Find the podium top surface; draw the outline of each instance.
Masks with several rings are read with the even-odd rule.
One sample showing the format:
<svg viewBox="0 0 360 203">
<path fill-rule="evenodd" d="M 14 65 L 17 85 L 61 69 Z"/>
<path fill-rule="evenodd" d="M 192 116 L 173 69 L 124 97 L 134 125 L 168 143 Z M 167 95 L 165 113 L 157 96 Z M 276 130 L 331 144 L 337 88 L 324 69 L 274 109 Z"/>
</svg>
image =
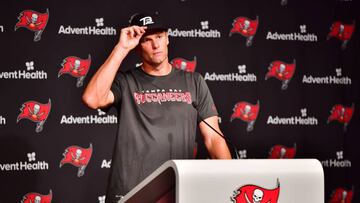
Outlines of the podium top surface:
<svg viewBox="0 0 360 203">
<path fill-rule="evenodd" d="M 166 162 L 126 195 L 120 202 L 146 202 L 161 195 L 172 188 L 175 188 L 176 198 L 176 203 L 208 202 L 251 203 L 260 203 L 264 202 L 279 203 L 301 203 L 306 202 L 319 203 L 324 203 L 324 177 L 322 165 L 318 160 L 314 159 L 248 159 L 244 160 L 170 160 Z"/>
</svg>

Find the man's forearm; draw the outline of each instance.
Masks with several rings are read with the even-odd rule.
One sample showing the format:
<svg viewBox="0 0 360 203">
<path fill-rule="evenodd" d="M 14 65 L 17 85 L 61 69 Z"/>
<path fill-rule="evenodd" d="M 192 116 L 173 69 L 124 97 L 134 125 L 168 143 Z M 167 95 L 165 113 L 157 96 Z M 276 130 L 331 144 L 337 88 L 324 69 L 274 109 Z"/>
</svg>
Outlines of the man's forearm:
<svg viewBox="0 0 360 203">
<path fill-rule="evenodd" d="M 105 106 L 109 103 L 108 98 L 110 91 L 111 86 L 117 72 L 124 58 L 125 58 L 129 51 L 122 48 L 121 46 L 117 45 L 104 63 L 97 71 L 91 79 L 86 88 L 83 95 L 83 100 L 86 105 L 94 109 Z"/>
</svg>

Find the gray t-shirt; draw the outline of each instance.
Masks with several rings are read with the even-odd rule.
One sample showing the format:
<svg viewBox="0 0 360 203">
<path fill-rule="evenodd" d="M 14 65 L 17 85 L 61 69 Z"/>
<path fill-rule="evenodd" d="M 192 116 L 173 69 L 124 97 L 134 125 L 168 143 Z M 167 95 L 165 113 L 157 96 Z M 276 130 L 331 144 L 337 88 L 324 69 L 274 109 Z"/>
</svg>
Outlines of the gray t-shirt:
<svg viewBox="0 0 360 203">
<path fill-rule="evenodd" d="M 198 73 L 191 73 L 173 68 L 169 74 L 165 76 L 152 76 L 147 74 L 140 68 L 135 68 L 124 73 L 120 71 L 116 76 L 111 89 L 115 97 L 115 101 L 113 105 L 117 108 L 119 125 L 112 160 L 106 202 L 117 202 L 115 196 L 124 195 L 128 192 L 161 165 L 168 160 L 173 159 L 189 159 L 194 158 L 194 152 L 196 131 L 198 122 L 198 116 L 203 119 L 218 115 L 212 98 L 209 90 L 202 76 Z"/>
</svg>

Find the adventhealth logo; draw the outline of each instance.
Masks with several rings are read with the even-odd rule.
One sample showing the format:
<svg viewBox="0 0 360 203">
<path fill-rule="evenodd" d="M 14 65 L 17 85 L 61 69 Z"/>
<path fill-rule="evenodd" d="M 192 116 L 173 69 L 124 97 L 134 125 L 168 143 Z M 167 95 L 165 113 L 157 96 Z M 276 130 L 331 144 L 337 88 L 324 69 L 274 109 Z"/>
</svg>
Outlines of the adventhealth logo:
<svg viewBox="0 0 360 203">
<path fill-rule="evenodd" d="M 213 72 L 213 73 L 206 72 L 204 78 L 205 80 L 212 81 L 220 81 L 239 82 L 255 82 L 257 81 L 257 77 L 255 74 L 251 73 L 247 73 L 246 66 L 247 65 L 238 65 L 238 72 L 230 73 L 224 73 L 222 74 Z"/>
<path fill-rule="evenodd" d="M 318 119 L 314 117 L 308 117 L 306 108 L 304 108 L 300 110 L 301 116 L 284 117 L 274 116 L 269 115 L 267 122 L 268 125 L 318 125 Z"/>
<path fill-rule="evenodd" d="M 75 35 L 116 35 L 116 29 L 113 27 L 103 27 L 104 25 L 104 18 L 96 18 L 95 21 L 96 26 L 77 27 L 73 27 L 69 25 L 67 26 L 61 25 L 59 29 L 58 34 Z"/>
<path fill-rule="evenodd" d="M 351 167 L 351 165 L 352 165 L 350 160 L 344 159 L 344 153 L 341 149 L 341 151 L 337 151 L 335 155 L 336 155 L 336 159 L 330 159 L 322 161 L 321 162 L 323 166 L 323 167 L 344 168 Z"/>
<path fill-rule="evenodd" d="M 0 72 L 0 79 L 31 79 L 36 80 L 47 79 L 47 74 L 45 71 L 41 70 L 35 70 L 35 66 L 33 61 L 25 62 L 26 70 L 17 70 L 9 72 Z"/>
<path fill-rule="evenodd" d="M 281 33 L 268 31 L 266 38 L 268 40 L 290 41 L 296 41 L 313 42 L 317 42 L 318 40 L 318 36 L 312 33 L 307 33 L 307 26 L 305 25 L 301 25 L 299 26 L 300 30 L 300 34 L 299 32 L 287 33 Z"/>
<path fill-rule="evenodd" d="M 205 20 L 207 21 L 201 21 L 200 23 L 201 29 L 196 29 L 181 30 L 177 28 L 169 28 L 168 31 L 169 36 L 174 37 L 194 38 L 220 38 L 221 36 L 221 32 L 215 29 L 209 29 L 209 21 Z"/>
<path fill-rule="evenodd" d="M 308 84 L 314 84 L 337 85 L 351 85 L 352 83 L 352 81 L 350 77 L 342 75 L 342 69 L 340 68 L 336 69 L 335 68 L 336 75 L 328 76 L 321 76 L 323 77 L 308 75 L 304 75 L 303 78 L 302 82 Z"/>
<path fill-rule="evenodd" d="M 30 152 L 32 153 L 27 153 L 27 155 L 28 161 L 23 161 L 12 163 L 0 163 L 0 170 L 3 171 L 28 171 L 49 170 L 49 165 L 47 162 L 43 161 L 36 161 L 36 153 L 34 152 Z"/>
<path fill-rule="evenodd" d="M 99 109 L 98 110 L 98 115 L 77 116 L 71 115 L 69 116 L 63 115 L 61 119 L 60 124 L 116 124 L 117 122 L 117 117 L 114 115 L 105 115 L 107 114 Z"/>
</svg>

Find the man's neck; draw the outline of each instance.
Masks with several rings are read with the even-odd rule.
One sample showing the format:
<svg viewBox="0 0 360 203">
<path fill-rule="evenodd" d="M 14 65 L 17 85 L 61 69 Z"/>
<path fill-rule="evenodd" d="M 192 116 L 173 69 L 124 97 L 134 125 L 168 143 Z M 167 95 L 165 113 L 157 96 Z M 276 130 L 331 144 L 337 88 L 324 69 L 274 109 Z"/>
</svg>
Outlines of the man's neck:
<svg viewBox="0 0 360 203">
<path fill-rule="evenodd" d="M 165 62 L 160 64 L 156 66 L 145 63 L 143 63 L 142 67 L 141 67 L 143 71 L 150 75 L 157 76 L 164 76 L 170 74 L 170 73 L 172 69 L 171 63 L 170 65 L 167 61 Z"/>
</svg>

